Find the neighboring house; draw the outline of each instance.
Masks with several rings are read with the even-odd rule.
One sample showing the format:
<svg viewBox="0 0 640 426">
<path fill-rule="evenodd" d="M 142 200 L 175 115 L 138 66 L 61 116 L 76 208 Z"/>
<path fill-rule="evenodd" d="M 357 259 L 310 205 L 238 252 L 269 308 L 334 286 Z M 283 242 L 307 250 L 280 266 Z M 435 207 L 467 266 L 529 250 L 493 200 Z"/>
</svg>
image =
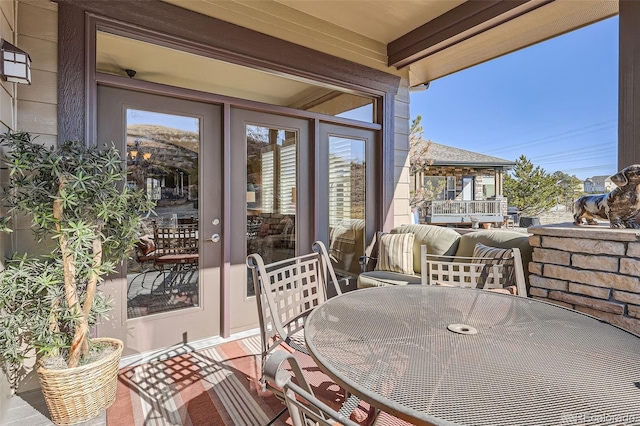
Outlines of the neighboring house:
<svg viewBox="0 0 640 426">
<path fill-rule="evenodd" d="M 603 175 L 601 176 L 594 176 L 590 178 L 585 179 L 584 184 L 584 192 L 591 194 L 598 194 L 607 193 L 614 189 L 616 186 L 611 180 L 609 175 Z"/>
<path fill-rule="evenodd" d="M 358 257 L 371 247 L 376 232 L 410 222 L 409 129 L 411 90 L 453 73 L 620 13 L 620 93 L 626 94 L 619 111 L 621 163 L 640 162 L 640 153 L 634 152 L 640 103 L 640 70 L 634 57 L 640 34 L 640 1 L 454 1 L 426 0 L 406 2 L 372 0 L 346 1 L 85 0 L 1 0 L 0 27 L 2 37 L 32 55 L 32 85 L 0 82 L 0 123 L 4 129 L 31 131 L 46 146 L 74 138 L 94 144 L 112 141 L 126 159 L 130 174 L 128 185 L 142 188 L 158 202 L 157 217 L 149 217 L 140 233 L 153 235 L 153 220 L 173 224 L 195 220 L 198 226 L 198 260 L 187 267 L 178 265 L 154 281 L 145 281 L 148 256 L 137 256 L 101 287 L 116 304 L 108 322 L 98 325 L 93 334 L 123 339 L 125 358 L 179 345 L 198 348 L 218 337 L 255 329 L 258 325 L 255 297 L 245 262 L 248 251 L 259 249 L 267 261 L 310 251 L 313 240 L 324 240 L 344 275 L 351 276 Z M 33 241 L 26 219 L 12 235 L 0 238 L 3 253 L 38 252 L 42 246 Z M 453 199 L 468 193 L 463 177 L 471 175 L 471 199 L 480 195 L 480 174 L 451 167 Z M 485 175 L 494 179 L 493 191 L 482 173 L 483 197 L 500 194 L 499 171 Z"/>
<path fill-rule="evenodd" d="M 515 162 L 466 150 L 430 142 L 426 154 L 428 158 L 427 165 L 422 169 L 411 176 L 411 188 L 414 194 L 425 194 L 425 201 L 419 200 L 417 204 L 421 212 L 421 221 L 436 224 L 470 224 L 475 221 L 482 223 L 501 223 L 507 212 L 507 200 L 503 198 L 503 174 L 515 165 Z"/>
</svg>

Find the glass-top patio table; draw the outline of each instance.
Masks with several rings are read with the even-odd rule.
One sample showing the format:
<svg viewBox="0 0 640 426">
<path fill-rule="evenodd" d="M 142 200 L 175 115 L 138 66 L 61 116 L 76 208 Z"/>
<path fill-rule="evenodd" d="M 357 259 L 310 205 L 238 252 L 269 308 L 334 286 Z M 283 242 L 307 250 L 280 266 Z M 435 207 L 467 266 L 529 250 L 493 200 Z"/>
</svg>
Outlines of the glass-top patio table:
<svg viewBox="0 0 640 426">
<path fill-rule="evenodd" d="M 325 372 L 344 388 L 381 409 L 416 424 L 454 425 L 640 425 L 640 337 L 586 315 L 539 301 L 480 290 L 432 286 L 393 286 L 352 291 L 333 298 L 316 308 L 308 317 L 305 327 L 305 338 L 311 355 Z"/>
</svg>

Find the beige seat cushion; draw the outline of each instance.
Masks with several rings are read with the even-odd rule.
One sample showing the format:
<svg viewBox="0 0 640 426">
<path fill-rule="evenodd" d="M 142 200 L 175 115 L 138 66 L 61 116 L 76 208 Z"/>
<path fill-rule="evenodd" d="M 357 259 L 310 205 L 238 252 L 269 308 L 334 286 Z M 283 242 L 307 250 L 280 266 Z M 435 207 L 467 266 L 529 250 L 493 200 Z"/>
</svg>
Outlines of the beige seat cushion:
<svg viewBox="0 0 640 426">
<path fill-rule="evenodd" d="M 448 228 L 434 225 L 416 224 L 414 225 L 405 225 L 397 227 L 391 230 L 391 234 L 408 233 L 413 233 L 415 236 L 413 250 L 413 265 L 414 273 L 418 275 L 421 273 L 421 260 L 420 256 L 421 250 L 420 245 L 426 245 L 428 254 L 437 255 L 455 255 L 458 248 L 458 243 L 461 237 L 455 230 Z"/>
<path fill-rule="evenodd" d="M 393 285 L 421 284 L 421 277 L 418 275 L 399 274 L 399 273 L 384 271 L 369 271 L 359 275 L 357 279 L 357 288 L 362 288 L 377 287 Z"/>
</svg>

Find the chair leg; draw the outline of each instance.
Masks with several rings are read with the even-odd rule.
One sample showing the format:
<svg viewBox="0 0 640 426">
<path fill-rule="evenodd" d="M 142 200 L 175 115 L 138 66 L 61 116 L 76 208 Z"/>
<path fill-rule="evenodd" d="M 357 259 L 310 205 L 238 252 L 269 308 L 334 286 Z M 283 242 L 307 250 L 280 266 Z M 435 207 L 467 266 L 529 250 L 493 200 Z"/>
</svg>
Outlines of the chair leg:
<svg viewBox="0 0 640 426">
<path fill-rule="evenodd" d="M 346 395 L 346 399 L 339 411 L 339 413 L 348 418 L 356 409 L 361 402 L 360 398 L 354 395 L 347 392 Z M 369 409 L 367 413 L 366 422 L 367 426 L 373 425 L 379 414 L 380 410 L 372 405 L 369 405 Z"/>
<path fill-rule="evenodd" d="M 268 422 L 265 426 L 270 426 L 275 423 L 280 416 L 287 411 L 287 407 L 285 406 L 277 415 Z"/>
</svg>

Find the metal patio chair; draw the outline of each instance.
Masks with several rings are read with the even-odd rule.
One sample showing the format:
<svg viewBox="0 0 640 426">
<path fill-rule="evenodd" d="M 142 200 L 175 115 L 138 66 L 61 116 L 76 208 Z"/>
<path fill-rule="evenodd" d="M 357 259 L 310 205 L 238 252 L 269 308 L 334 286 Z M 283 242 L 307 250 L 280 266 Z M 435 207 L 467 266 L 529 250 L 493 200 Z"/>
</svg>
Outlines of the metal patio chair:
<svg viewBox="0 0 640 426">
<path fill-rule="evenodd" d="M 261 375 L 260 382 L 262 390 L 270 390 L 279 398 L 284 400 L 283 390 L 269 385 L 264 374 L 267 357 L 283 344 L 310 359 L 304 340 L 303 329 L 305 319 L 314 308 L 327 300 L 331 289 L 336 296 L 342 293 L 325 246 L 320 240 L 312 244 L 313 253 L 299 256 L 265 265 L 262 257 L 258 254 L 249 255 L 246 262 L 252 274 L 253 281 L 257 294 L 256 298 L 259 316 L 261 333 Z M 352 395 L 345 394 L 345 401 L 340 411 L 344 415 L 348 415 L 358 407 L 360 399 Z M 269 424 L 282 414 L 281 411 Z"/>
<path fill-rule="evenodd" d="M 267 356 L 283 343 L 295 350 L 308 355 L 304 342 L 303 329 L 305 318 L 315 307 L 327 300 L 328 285 L 332 285 L 336 294 L 342 294 L 324 244 L 317 240 L 313 245 L 313 253 L 299 256 L 265 265 L 260 254 L 252 254 L 247 257 L 247 264 L 252 274 L 253 281 L 257 294 L 256 298 L 259 316 L 261 333 L 261 364 L 263 373 Z M 263 390 L 267 387 L 263 375 L 260 380 Z"/>
<path fill-rule="evenodd" d="M 186 221 L 172 225 L 162 225 L 154 221 L 153 225 L 155 249 L 154 253 L 154 267 L 161 272 L 163 291 L 169 292 L 178 287 L 189 282 L 192 277 L 197 274 L 199 258 L 198 237 L 198 225 L 196 221 Z"/>
<path fill-rule="evenodd" d="M 510 248 L 510 255 L 506 258 L 448 256 L 444 255 L 431 255 L 427 253 L 426 246 L 422 245 L 421 250 L 422 271 L 421 276 L 422 284 L 431 284 L 448 286 L 474 288 L 502 292 L 512 288 L 519 297 L 527 297 L 527 292 L 523 267 L 519 248 Z"/>
<path fill-rule="evenodd" d="M 293 355 L 284 351 L 276 351 L 270 355 L 266 361 L 264 374 L 268 383 L 272 383 L 274 387 L 282 389 L 284 401 L 289 411 L 293 426 L 306 426 L 310 425 L 333 426 L 337 424 L 347 426 L 359 426 L 344 415 L 336 411 L 321 401 L 315 396 L 311 387 L 306 380 L 298 363 Z M 288 364 L 288 369 L 282 364 Z M 291 379 L 295 378 L 295 382 Z"/>
</svg>

